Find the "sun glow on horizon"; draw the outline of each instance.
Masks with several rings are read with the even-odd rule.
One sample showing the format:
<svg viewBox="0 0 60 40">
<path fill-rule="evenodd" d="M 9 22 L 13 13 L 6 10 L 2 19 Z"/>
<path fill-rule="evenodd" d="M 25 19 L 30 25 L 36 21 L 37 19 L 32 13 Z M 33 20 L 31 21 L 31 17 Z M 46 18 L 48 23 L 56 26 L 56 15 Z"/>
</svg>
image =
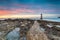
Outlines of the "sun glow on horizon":
<svg viewBox="0 0 60 40">
<path fill-rule="evenodd" d="M 40 18 L 41 15 L 39 14 L 40 15 L 32 14 L 30 15 L 6 15 L 0 16 L 0 18 L 38 18 L 36 17 Z M 43 14 L 43 18 L 51 18 L 58 17 L 56 15 L 58 14 Z"/>
<path fill-rule="evenodd" d="M 5 16 L 0 16 L 0 18 L 30 18 L 35 17 L 39 17 L 41 15 L 36 16 L 38 15 L 3 15 Z"/>
</svg>

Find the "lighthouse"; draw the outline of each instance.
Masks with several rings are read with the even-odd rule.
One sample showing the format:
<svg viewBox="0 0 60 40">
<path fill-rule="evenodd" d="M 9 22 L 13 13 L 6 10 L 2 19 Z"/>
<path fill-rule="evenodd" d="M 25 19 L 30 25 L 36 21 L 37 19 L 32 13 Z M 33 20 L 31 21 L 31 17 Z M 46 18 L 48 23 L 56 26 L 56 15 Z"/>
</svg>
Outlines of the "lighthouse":
<svg viewBox="0 0 60 40">
<path fill-rule="evenodd" d="M 41 19 L 40 17 L 41 21 L 43 19 L 42 14 L 41 12 Z"/>
</svg>

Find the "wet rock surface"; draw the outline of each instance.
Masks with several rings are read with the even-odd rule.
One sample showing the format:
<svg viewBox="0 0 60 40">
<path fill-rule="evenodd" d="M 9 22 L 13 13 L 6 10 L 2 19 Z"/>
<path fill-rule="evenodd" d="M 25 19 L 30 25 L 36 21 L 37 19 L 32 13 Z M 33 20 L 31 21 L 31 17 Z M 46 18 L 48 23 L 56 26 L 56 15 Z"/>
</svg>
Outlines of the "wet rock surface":
<svg viewBox="0 0 60 40">
<path fill-rule="evenodd" d="M 1 40 L 5 40 L 6 39 L 6 35 L 16 28 L 17 27 L 18 27 L 22 30 L 18 31 L 20 32 L 20 39 L 23 40 L 24 38 L 24 36 L 26 36 L 27 32 L 33 24 L 35 22 L 33 20 L 23 19 L 13 19 L 15 20 L 9 19 L 5 19 L 7 20 L 0 20 L 0 38 Z M 27 37 L 25 37 L 25 38 L 26 38 Z"/>
<path fill-rule="evenodd" d="M 38 23 L 34 24 L 35 20 L 30 20 L 30 19 L 13 19 L 13 20 L 12 19 L 0 20 L 0 40 L 6 40 L 6 35 L 17 27 L 19 27 L 21 30 L 20 30 L 20 40 L 30 40 L 30 39 L 32 40 L 35 40 L 35 39 L 38 40 L 39 39 L 40 40 L 41 39 L 41 40 L 44 40 L 46 36 L 46 40 L 60 40 L 60 30 L 59 30 L 59 27 L 56 26 L 55 25 L 60 25 L 60 23 L 46 22 L 46 21 L 42 21 L 40 20 L 40 22 L 39 21 L 37 21 Z M 35 28 L 33 27 L 33 30 L 32 27 L 33 25 L 35 26 Z M 34 39 L 29 38 L 32 36 L 32 38 L 34 37 Z M 37 27 L 37 24 L 39 24 L 39 27 Z M 49 27 L 49 26 L 52 26 L 52 27 Z M 42 33 L 39 32 L 42 31 Z M 48 24 L 49 26 L 46 25 Z M 37 39 L 38 36 L 39 38 Z M 50 25 L 51 23 L 52 25 Z M 39 30 L 37 30 L 38 28 Z M 33 33 L 31 34 L 31 32 Z M 34 30 L 34 31 L 31 31 Z M 35 35 L 35 34 L 37 34 Z M 43 35 L 41 36 L 41 35 Z M 45 37 L 44 36 L 45 35 Z M 40 37 L 42 37 L 40 38 Z M 52 25 L 53 25 L 53 26 Z M 35 32 L 36 32 L 36 33 Z M 44 39 L 43 38 L 44 38 Z"/>
</svg>

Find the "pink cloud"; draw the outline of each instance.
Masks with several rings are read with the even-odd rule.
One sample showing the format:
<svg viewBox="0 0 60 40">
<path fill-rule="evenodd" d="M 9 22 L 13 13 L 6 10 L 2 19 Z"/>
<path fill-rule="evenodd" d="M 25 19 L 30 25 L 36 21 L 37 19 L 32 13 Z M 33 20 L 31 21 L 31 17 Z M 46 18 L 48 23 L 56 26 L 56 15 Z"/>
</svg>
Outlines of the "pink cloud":
<svg viewBox="0 0 60 40">
<path fill-rule="evenodd" d="M 27 9 L 23 9 L 22 8 L 18 9 L 11 9 L 12 13 L 22 13 L 25 12 L 23 13 L 29 12 L 30 13 L 34 13 L 34 10 Z"/>
<path fill-rule="evenodd" d="M 20 14 L 28 12 L 29 13 L 34 13 L 34 10 L 25 9 L 19 8 L 20 9 L 12 8 L 14 9 L 6 10 L 0 10 L 0 15 L 4 15 L 13 14 Z"/>
<path fill-rule="evenodd" d="M 25 9 L 30 6 L 18 4 L 13 4 L 11 5 L 19 6 L 23 6 L 25 8 L 12 8 L 8 10 L 7 9 L 1 10 L 0 9 L 0 15 L 4 15 L 11 14 L 16 14 L 29 13 L 36 13 L 37 15 L 37 12 L 51 12 L 60 11 L 60 10 L 48 9 L 49 10 L 45 9 L 40 9 L 40 8 L 35 10 L 33 9 L 34 10 L 30 9 Z M 2 9 L 7 7 L 4 7 L 0 6 L 1 9 Z"/>
</svg>

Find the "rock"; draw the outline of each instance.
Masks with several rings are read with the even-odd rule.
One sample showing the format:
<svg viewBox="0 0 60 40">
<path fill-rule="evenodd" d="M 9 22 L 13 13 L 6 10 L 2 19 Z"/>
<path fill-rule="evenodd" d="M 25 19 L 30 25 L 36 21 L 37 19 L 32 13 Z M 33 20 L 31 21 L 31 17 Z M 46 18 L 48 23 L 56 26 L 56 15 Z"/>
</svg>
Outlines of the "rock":
<svg viewBox="0 0 60 40">
<path fill-rule="evenodd" d="M 9 32 L 6 36 L 6 40 L 20 40 L 20 34 L 19 30 L 21 30 L 19 28 L 15 28 L 13 31 Z"/>
<path fill-rule="evenodd" d="M 40 28 L 40 27 L 37 21 L 35 21 L 33 25 L 27 33 L 27 40 L 49 40 L 46 34 L 43 32 L 42 31 Z"/>
</svg>

